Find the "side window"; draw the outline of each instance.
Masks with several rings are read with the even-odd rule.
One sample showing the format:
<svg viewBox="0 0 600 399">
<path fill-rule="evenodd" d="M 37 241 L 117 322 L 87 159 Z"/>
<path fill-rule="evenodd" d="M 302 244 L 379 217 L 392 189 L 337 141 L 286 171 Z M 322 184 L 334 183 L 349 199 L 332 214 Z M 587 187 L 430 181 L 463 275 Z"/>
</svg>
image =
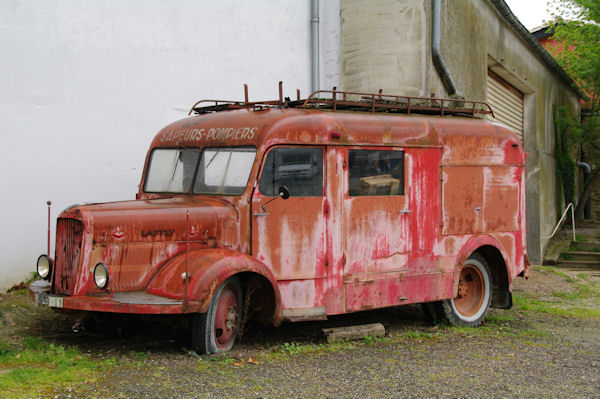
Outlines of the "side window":
<svg viewBox="0 0 600 399">
<path fill-rule="evenodd" d="M 279 187 L 283 185 L 288 188 L 291 196 L 304 197 L 319 197 L 323 195 L 323 148 L 284 147 L 272 149 L 267 155 L 259 183 L 259 190 L 263 195 L 272 196 L 277 196 Z"/>
<path fill-rule="evenodd" d="M 349 149 L 349 196 L 400 195 L 404 195 L 404 151 L 380 150 L 357 150 Z"/>
</svg>

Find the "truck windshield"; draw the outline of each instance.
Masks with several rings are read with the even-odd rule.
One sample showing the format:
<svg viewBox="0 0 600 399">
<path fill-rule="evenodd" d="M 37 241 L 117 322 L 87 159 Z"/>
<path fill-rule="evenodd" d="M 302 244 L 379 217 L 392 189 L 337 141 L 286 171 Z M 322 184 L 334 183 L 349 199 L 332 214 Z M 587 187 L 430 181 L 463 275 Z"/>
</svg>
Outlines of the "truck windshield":
<svg viewBox="0 0 600 399">
<path fill-rule="evenodd" d="M 144 191 L 148 192 L 167 193 L 185 193 L 190 191 L 199 156 L 199 149 L 156 149 L 152 151 L 149 163 L 148 170 L 145 182 Z"/>
<path fill-rule="evenodd" d="M 256 148 L 252 147 L 229 147 L 225 148 L 205 148 L 202 154 L 193 190 L 194 193 L 207 194 L 239 195 L 243 192 L 247 184 L 250 171 L 254 162 L 256 152 Z"/>
<path fill-rule="evenodd" d="M 256 147 L 224 147 L 222 148 L 206 148 L 201 152 L 197 149 L 153 149 L 150 159 L 144 188 L 144 192 L 161 193 L 189 193 L 193 186 L 193 192 L 199 194 L 239 195 L 243 192 L 247 184 L 250 171 L 254 162 Z"/>
</svg>

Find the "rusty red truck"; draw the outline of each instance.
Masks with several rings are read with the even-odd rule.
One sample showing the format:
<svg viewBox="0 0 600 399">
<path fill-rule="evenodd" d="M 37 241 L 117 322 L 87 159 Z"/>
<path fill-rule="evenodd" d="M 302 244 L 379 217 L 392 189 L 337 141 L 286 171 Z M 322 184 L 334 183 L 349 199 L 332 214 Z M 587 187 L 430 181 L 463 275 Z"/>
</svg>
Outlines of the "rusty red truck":
<svg viewBox="0 0 600 399">
<path fill-rule="evenodd" d="M 260 102 L 210 101 L 196 103 L 190 112 L 195 115 L 168 125 L 155 136 L 148 152 L 136 200 L 68 207 L 57 217 L 55 257 L 40 255 L 37 266 L 41 279 L 30 285 L 30 298 L 58 310 L 134 314 L 188 314 L 191 320 L 192 346 L 201 354 L 230 350 L 246 316 L 277 326 L 283 321 L 324 320 L 327 316 L 420 302 L 437 318 L 457 325 L 480 325 L 490 307 L 511 308 L 513 279 L 528 273 L 525 233 L 525 203 L 524 152 L 520 139 L 506 127 L 478 117 L 493 112 L 484 103 L 462 100 L 433 99 L 335 91 L 315 92 L 305 100 L 280 99 Z"/>
</svg>

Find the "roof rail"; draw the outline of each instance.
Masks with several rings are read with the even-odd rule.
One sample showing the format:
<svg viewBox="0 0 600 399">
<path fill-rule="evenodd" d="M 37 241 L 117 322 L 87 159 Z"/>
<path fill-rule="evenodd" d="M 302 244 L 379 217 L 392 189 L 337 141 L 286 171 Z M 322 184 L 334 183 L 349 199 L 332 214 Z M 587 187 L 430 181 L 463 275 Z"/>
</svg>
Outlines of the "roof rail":
<svg viewBox="0 0 600 399">
<path fill-rule="evenodd" d="M 283 82 L 279 81 L 278 85 L 279 89 L 279 100 L 260 101 L 254 102 L 249 102 L 248 89 L 248 85 L 244 83 L 244 95 L 245 99 L 243 102 L 239 101 L 221 100 L 201 100 L 195 103 L 188 112 L 188 116 L 193 112 L 200 114 L 236 109 L 247 108 L 258 110 L 275 107 L 285 107 L 290 100 L 287 98 L 283 99 Z M 199 107 L 197 106 L 204 102 L 215 103 L 212 105 Z M 298 89 L 298 102 L 300 99 L 300 92 Z"/>
<path fill-rule="evenodd" d="M 202 114 L 221 111 L 245 108 L 250 108 L 255 110 L 281 106 L 280 102 L 275 100 L 271 101 L 243 102 L 244 101 L 216 100 L 203 99 L 197 102 L 192 106 L 188 113 L 189 116 L 194 112 L 197 114 Z M 212 105 L 198 106 L 203 103 L 215 103 Z"/>
<path fill-rule="evenodd" d="M 300 91 L 297 89 L 297 100 L 292 101 L 287 97 L 283 98 L 282 82 L 279 82 L 279 100 L 248 102 L 248 87 L 244 83 L 245 101 L 215 100 L 202 100 L 195 103 L 187 114 L 202 114 L 242 108 L 256 110 L 262 110 L 270 108 L 299 108 L 330 109 L 334 111 L 347 111 L 380 112 L 414 114 L 471 116 L 470 117 L 489 115 L 494 116 L 491 106 L 484 102 L 467 100 L 460 98 L 452 99 L 444 98 L 404 96 L 399 95 L 385 94 L 380 89 L 378 93 L 371 93 L 340 91 L 335 87 L 331 90 L 319 90 L 310 94 L 305 100 L 301 100 Z M 211 104 L 199 106 L 204 103 Z"/>
</svg>

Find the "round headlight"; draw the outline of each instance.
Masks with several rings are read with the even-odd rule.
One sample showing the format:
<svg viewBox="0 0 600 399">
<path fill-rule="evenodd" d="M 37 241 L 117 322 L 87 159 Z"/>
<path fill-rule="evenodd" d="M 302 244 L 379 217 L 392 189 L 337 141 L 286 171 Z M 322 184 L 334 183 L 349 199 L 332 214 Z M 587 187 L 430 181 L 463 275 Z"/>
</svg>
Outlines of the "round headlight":
<svg viewBox="0 0 600 399">
<path fill-rule="evenodd" d="M 107 268 L 105 264 L 101 263 L 99 263 L 95 266 L 94 271 L 94 281 L 96 285 L 99 289 L 104 289 L 108 285 L 109 277 L 109 273 Z"/>
<path fill-rule="evenodd" d="M 48 255 L 42 254 L 44 255 L 39 256 L 36 267 L 38 275 L 43 279 L 47 279 L 50 277 L 50 273 L 52 264 L 52 262 Z"/>
</svg>

